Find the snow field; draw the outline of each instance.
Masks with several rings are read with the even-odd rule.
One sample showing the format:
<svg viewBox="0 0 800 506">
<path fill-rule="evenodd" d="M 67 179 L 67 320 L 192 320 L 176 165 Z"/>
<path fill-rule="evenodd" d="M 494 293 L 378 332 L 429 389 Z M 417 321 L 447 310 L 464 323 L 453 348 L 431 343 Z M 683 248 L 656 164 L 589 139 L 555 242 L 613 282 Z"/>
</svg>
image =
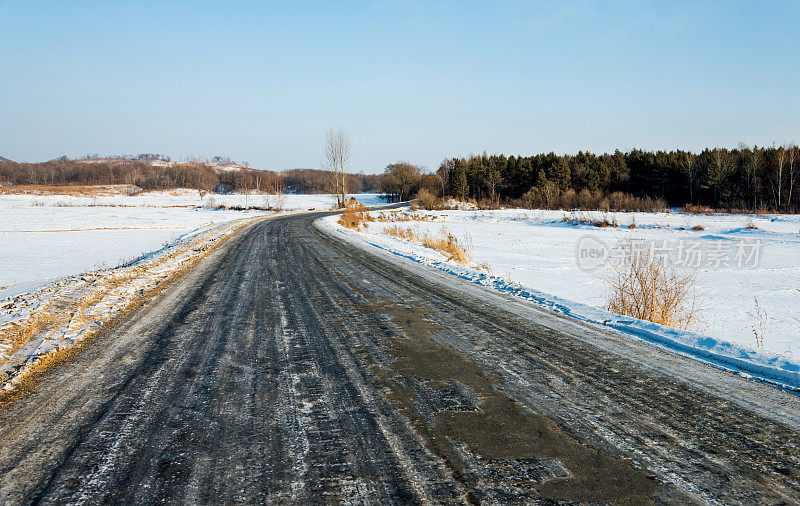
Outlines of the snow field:
<svg viewBox="0 0 800 506">
<path fill-rule="evenodd" d="M 160 192 L 146 192 L 131 196 L 110 191 L 95 197 L 85 197 L 65 195 L 0 195 L 0 300 L 37 289 L 63 276 L 116 266 L 209 226 L 243 218 L 272 214 L 271 211 L 256 210 L 238 211 L 213 208 L 220 205 L 231 207 L 265 207 L 276 202 L 276 196 L 260 195 L 202 195 L 196 190 L 180 189 Z M 332 195 L 284 195 L 282 205 L 285 210 L 329 209 L 336 202 Z M 379 203 L 380 197 L 374 194 L 360 194 L 353 197 L 368 205 Z"/>
<path fill-rule="evenodd" d="M 287 195 L 278 200 L 272 195 L 200 195 L 195 189 L 125 195 L 118 187 L 107 187 L 91 196 L 28 194 L 0 194 L 0 386 L 9 389 L 51 351 L 69 347 L 127 308 L 161 283 L 205 256 L 220 241 L 251 220 L 277 213 L 260 209 L 234 210 L 215 208 L 219 205 L 242 208 L 280 205 L 287 212 L 294 210 L 331 209 L 336 197 L 329 195 Z M 380 203 L 380 195 L 359 194 L 352 196 L 368 205 Z"/>
<path fill-rule="evenodd" d="M 780 362 L 790 381 L 800 382 L 800 245 L 800 215 L 692 215 L 679 212 L 661 213 L 576 213 L 536 210 L 452 211 L 419 211 L 412 213 L 406 208 L 401 213 L 421 217 L 425 221 L 371 222 L 362 233 L 344 229 L 331 217 L 324 219 L 324 225 L 350 235 L 355 235 L 372 245 L 435 267 L 462 278 L 521 296 L 555 311 L 611 326 L 619 330 L 691 355 L 712 354 L 710 361 L 740 370 L 743 363 L 754 374 L 763 362 L 769 368 Z M 578 244 L 587 236 L 601 242 L 609 248 L 634 241 L 665 244 L 674 249 L 682 244 L 693 244 L 706 251 L 742 244 L 751 245 L 760 243 L 757 261 L 742 264 L 715 265 L 704 260 L 700 265 L 685 267 L 695 274 L 697 314 L 699 321 L 686 332 L 611 314 L 601 309 L 606 303 L 607 281 L 614 268 L 607 263 L 596 269 L 586 270 L 578 265 Z M 395 225 L 412 227 L 420 233 L 436 234 L 445 228 L 471 246 L 473 266 L 456 265 L 434 250 L 382 234 L 384 229 Z M 617 222 L 617 227 L 600 228 L 583 223 L 591 220 Z M 755 333 L 763 338 L 763 349 L 756 349 Z M 478 265 L 488 266 L 489 272 L 479 269 Z"/>
</svg>

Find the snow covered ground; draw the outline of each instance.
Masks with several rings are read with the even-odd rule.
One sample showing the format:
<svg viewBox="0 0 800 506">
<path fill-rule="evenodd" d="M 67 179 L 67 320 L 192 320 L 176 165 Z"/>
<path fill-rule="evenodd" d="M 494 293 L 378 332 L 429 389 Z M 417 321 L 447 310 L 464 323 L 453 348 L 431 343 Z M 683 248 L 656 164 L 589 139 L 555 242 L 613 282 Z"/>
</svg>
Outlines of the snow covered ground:
<svg viewBox="0 0 800 506">
<path fill-rule="evenodd" d="M 34 290 L 63 276 L 115 266 L 211 226 L 242 218 L 271 214 L 262 210 L 237 211 L 213 208 L 217 206 L 240 207 L 274 207 L 279 204 L 285 210 L 329 209 L 336 202 L 332 195 L 286 195 L 280 199 L 274 196 L 230 194 L 201 196 L 197 190 L 182 189 L 171 191 L 145 192 L 132 196 L 121 193 L 119 188 L 111 188 L 95 196 L 25 194 L 21 195 L 0 195 L 0 299 Z M 359 193 L 355 198 L 369 206 L 380 203 L 380 195 Z"/>
<path fill-rule="evenodd" d="M 226 237 L 255 218 L 276 213 L 252 207 L 279 207 L 285 211 L 331 208 L 335 201 L 331 195 L 289 195 L 282 197 L 259 195 L 201 195 L 194 189 L 126 195 L 126 187 L 58 188 L 59 195 L 36 191 L 26 194 L 0 194 L 0 386 L 9 391 L 46 356 L 71 347 L 96 331 L 106 322 L 145 299 L 163 283 L 201 259 Z M 383 202 L 377 194 L 360 194 L 353 197 L 369 206 Z M 224 209 L 219 206 L 235 207 L 242 210 Z"/>
<path fill-rule="evenodd" d="M 617 319 L 600 309 L 606 302 L 607 282 L 618 247 L 640 244 L 655 245 L 674 262 L 696 275 L 699 320 L 691 329 L 694 333 L 673 333 L 679 341 L 691 342 L 692 349 L 736 349 L 732 354 L 740 357 L 766 353 L 800 364 L 800 215 L 749 216 L 720 214 L 707 216 L 681 213 L 571 213 L 560 211 L 499 210 L 495 211 L 420 211 L 413 213 L 429 220 L 393 223 L 370 222 L 366 233 L 347 230 L 373 245 L 436 267 L 463 278 L 524 296 L 551 309 L 601 323 L 614 319 L 616 327 L 631 326 L 631 319 Z M 470 244 L 475 265 L 486 264 L 490 271 L 456 265 L 434 250 L 382 234 L 384 228 L 395 225 L 415 228 L 421 233 L 435 234 L 445 228 Z M 587 245 L 601 244 L 611 256 L 598 266 L 579 264 L 580 245 Z M 661 339 L 643 335 L 656 329 L 659 334 L 671 334 L 672 330 L 635 322 L 640 336 L 657 341 Z M 616 220 L 618 227 L 601 228 L 577 222 L 576 218 Z M 755 331 L 763 337 L 763 351 L 755 352 Z M 326 226 L 343 231 L 333 216 L 325 219 Z"/>
</svg>

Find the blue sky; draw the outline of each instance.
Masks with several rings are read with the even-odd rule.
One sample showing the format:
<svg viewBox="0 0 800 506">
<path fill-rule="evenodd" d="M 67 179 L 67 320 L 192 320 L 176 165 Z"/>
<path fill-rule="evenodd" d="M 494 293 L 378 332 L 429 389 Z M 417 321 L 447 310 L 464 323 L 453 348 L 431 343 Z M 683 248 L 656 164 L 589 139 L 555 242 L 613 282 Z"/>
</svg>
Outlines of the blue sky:
<svg viewBox="0 0 800 506">
<path fill-rule="evenodd" d="M 157 152 L 180 158 L 190 155 L 223 155 L 269 169 L 319 166 L 325 129 L 341 125 L 353 139 L 352 171 L 378 172 L 393 161 L 408 160 L 434 170 L 444 157 L 482 152 L 516 154 L 645 148 L 699 148 L 710 145 L 734 146 L 741 141 L 762 145 L 800 140 L 800 67 L 795 56 L 800 43 L 800 2 L 676 1 L 473 2 L 441 1 L 326 2 L 80 1 L 0 1 L 0 155 L 19 161 L 36 161 L 67 155 Z"/>
</svg>

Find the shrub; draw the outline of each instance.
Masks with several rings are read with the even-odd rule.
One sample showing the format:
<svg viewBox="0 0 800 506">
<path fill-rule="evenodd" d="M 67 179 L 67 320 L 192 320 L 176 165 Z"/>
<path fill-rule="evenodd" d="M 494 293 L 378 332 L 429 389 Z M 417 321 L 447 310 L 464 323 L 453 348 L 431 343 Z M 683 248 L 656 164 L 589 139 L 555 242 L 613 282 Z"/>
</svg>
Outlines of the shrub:
<svg viewBox="0 0 800 506">
<path fill-rule="evenodd" d="M 345 227 L 357 230 L 370 221 L 373 221 L 369 214 L 365 205 L 352 198 L 346 203 L 345 209 L 338 221 L 338 223 Z"/>
<path fill-rule="evenodd" d="M 422 187 L 417 194 L 417 200 L 420 206 L 424 209 L 430 210 L 434 210 L 438 208 L 440 204 L 439 200 L 433 193 L 426 189 Z"/>
<path fill-rule="evenodd" d="M 694 302 L 694 276 L 690 273 L 681 272 L 667 260 L 653 257 L 645 254 L 634 254 L 628 256 L 622 266 L 614 269 L 608 281 L 609 289 L 606 309 L 614 313 L 686 330 L 696 319 L 696 308 Z"/>
</svg>

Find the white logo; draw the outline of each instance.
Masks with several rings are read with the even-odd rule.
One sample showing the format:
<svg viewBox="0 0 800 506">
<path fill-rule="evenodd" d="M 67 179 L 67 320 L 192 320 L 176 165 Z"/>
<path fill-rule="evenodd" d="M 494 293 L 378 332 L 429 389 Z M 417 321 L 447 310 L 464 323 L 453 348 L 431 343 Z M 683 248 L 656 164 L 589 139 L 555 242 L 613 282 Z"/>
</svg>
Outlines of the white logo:
<svg viewBox="0 0 800 506">
<path fill-rule="evenodd" d="M 586 236 L 580 239 L 578 243 L 576 254 L 578 266 L 582 269 L 587 270 L 593 270 L 598 268 L 604 264 L 609 255 L 609 251 L 603 242 L 593 237 Z"/>
</svg>

